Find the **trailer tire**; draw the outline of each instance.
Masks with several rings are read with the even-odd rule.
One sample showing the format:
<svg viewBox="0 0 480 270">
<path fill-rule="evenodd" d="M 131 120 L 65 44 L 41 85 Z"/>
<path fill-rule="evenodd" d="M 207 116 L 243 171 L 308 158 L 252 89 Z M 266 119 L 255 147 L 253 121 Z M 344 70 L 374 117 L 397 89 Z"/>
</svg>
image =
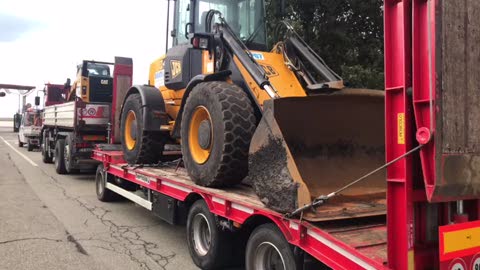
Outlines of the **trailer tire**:
<svg viewBox="0 0 480 270">
<path fill-rule="evenodd" d="M 64 159 L 65 169 L 67 173 L 72 174 L 77 173 L 80 171 L 78 169 L 74 168 L 73 167 L 73 159 L 72 155 L 73 151 L 73 142 L 71 136 L 72 135 L 67 135 L 65 139 L 64 154 Z"/>
<path fill-rule="evenodd" d="M 130 164 L 152 164 L 156 163 L 161 159 L 166 139 L 164 134 L 158 132 L 144 131 L 143 122 L 143 106 L 140 94 L 135 93 L 128 96 L 123 107 L 121 117 L 121 144 L 125 160 Z"/>
<path fill-rule="evenodd" d="M 65 140 L 63 139 L 58 139 L 55 146 L 55 169 L 58 174 L 65 174 L 67 173 L 65 165 L 64 153 L 65 145 Z"/>
<path fill-rule="evenodd" d="M 102 201 L 103 202 L 109 202 L 118 200 L 122 197 L 109 189 L 106 188 L 106 183 L 111 181 L 108 181 L 111 176 L 107 174 L 104 170 L 104 166 L 103 164 L 99 164 L 96 171 L 95 182 L 96 192 L 98 200 Z"/>
<path fill-rule="evenodd" d="M 189 175 L 196 184 L 209 187 L 216 187 L 231 186 L 239 183 L 248 175 L 248 156 L 250 143 L 256 127 L 256 119 L 253 106 L 248 96 L 239 86 L 222 81 L 203 82 L 195 86 L 187 98 L 182 117 L 181 135 L 183 159 Z"/>
<path fill-rule="evenodd" d="M 33 151 L 34 147 L 34 145 L 29 142 L 28 141 L 27 148 L 28 153 L 29 152 Z"/>
<path fill-rule="evenodd" d="M 263 270 L 270 269 L 271 265 L 275 265 L 274 269 L 295 270 L 297 269 L 296 260 L 292 248 L 276 225 L 268 223 L 259 226 L 252 232 L 247 243 L 246 250 L 246 270 Z"/>
<path fill-rule="evenodd" d="M 217 224 L 215 216 L 210 211 L 204 200 L 197 200 L 190 208 L 187 219 L 187 241 L 190 254 L 193 261 L 199 268 L 207 270 L 219 269 L 223 269 L 227 266 L 232 263 L 234 252 L 233 242 L 226 231 L 223 231 Z"/>
<path fill-rule="evenodd" d="M 51 156 L 49 147 L 50 143 L 49 139 L 46 135 L 47 131 L 44 131 L 42 134 L 42 138 L 41 149 L 42 159 L 43 163 L 48 163 L 46 164 L 52 163 L 53 159 L 53 157 Z"/>
</svg>

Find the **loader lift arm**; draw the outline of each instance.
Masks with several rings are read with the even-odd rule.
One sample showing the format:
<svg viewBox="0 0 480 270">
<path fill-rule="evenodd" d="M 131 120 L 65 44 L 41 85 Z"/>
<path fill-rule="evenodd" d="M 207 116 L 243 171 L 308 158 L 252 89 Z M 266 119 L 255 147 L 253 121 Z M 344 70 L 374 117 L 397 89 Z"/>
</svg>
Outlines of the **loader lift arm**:
<svg viewBox="0 0 480 270">
<path fill-rule="evenodd" d="M 303 78 L 309 92 L 321 90 L 341 89 L 344 88 L 342 78 L 330 69 L 319 55 L 315 53 L 301 37 L 296 33 L 291 25 L 287 21 L 283 21 L 280 26 L 284 26 L 287 30 L 285 41 L 278 42 L 284 46 L 292 49 L 283 48 L 285 61 L 288 67 L 296 73 L 298 77 Z M 205 20 L 205 29 L 207 32 L 212 31 L 212 23 L 215 15 L 219 15 L 220 23 L 213 27 L 218 33 L 213 32 L 214 35 L 218 34 L 232 52 L 232 54 L 236 56 L 258 85 L 273 99 L 280 97 L 277 91 L 270 82 L 264 70 L 254 58 L 245 44 L 236 35 L 220 12 L 216 10 L 210 10 L 207 14 Z M 313 67 L 318 74 L 324 81 L 318 83 L 313 76 L 305 68 L 305 60 L 309 66 Z M 214 44 L 210 44 L 208 50 L 212 52 Z M 293 62 L 296 62 L 298 66 L 294 66 Z M 209 39 L 214 41 L 215 39 Z"/>
<path fill-rule="evenodd" d="M 246 46 L 235 34 L 226 21 L 222 16 L 220 12 L 216 10 L 210 10 L 207 14 L 205 23 L 206 27 L 206 31 L 210 31 L 214 15 L 219 15 L 220 20 L 222 24 L 217 24 L 217 28 L 221 37 L 230 50 L 232 51 L 233 55 L 237 56 L 239 60 L 260 87 L 267 92 L 270 98 L 279 98 L 277 90 L 271 85 L 265 72 L 261 66 L 256 62 L 249 50 Z"/>
</svg>

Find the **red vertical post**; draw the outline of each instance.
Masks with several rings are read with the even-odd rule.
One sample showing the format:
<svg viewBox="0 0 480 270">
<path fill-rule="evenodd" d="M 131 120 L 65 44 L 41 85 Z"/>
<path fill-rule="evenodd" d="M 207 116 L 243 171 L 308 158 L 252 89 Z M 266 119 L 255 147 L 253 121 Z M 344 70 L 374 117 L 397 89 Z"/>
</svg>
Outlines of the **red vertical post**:
<svg viewBox="0 0 480 270">
<path fill-rule="evenodd" d="M 407 91 L 411 86 L 411 0 L 385 0 L 384 5 L 385 70 L 385 106 L 386 128 L 386 160 L 390 161 L 404 154 L 412 148 L 411 102 L 408 97 Z M 412 269 L 414 264 L 414 255 L 413 251 L 414 243 L 414 213 L 412 195 L 412 162 L 411 157 L 407 157 L 390 166 L 387 170 L 387 218 L 388 266 L 393 269 L 401 270 L 406 269 Z"/>
<path fill-rule="evenodd" d="M 110 122 L 111 126 L 111 135 L 109 143 L 113 144 L 120 142 L 120 134 L 119 117 L 122 104 L 124 98 L 128 90 L 132 86 L 133 68 L 133 62 L 131 58 L 119 57 L 115 57 L 115 63 L 113 77 L 113 90 L 111 110 L 111 118 Z"/>
</svg>

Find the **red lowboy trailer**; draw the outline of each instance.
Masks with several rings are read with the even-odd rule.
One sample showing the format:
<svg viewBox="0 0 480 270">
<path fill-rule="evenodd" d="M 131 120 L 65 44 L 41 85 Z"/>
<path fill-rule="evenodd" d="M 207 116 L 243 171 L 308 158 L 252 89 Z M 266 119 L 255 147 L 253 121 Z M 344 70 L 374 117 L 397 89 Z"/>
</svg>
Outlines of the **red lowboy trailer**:
<svg viewBox="0 0 480 270">
<path fill-rule="evenodd" d="M 477 126 L 480 119 L 479 68 L 477 63 L 480 56 L 479 41 L 480 17 L 476 16 L 480 9 L 477 0 L 454 1 L 440 0 L 386 0 L 384 7 L 385 39 L 385 145 L 387 162 L 399 159 L 388 167 L 386 173 L 387 193 L 373 205 L 364 205 L 347 201 L 328 202 L 317 207 L 313 218 L 292 218 L 266 208 L 248 185 L 225 189 L 206 188 L 194 184 L 177 162 L 169 162 L 154 166 L 137 166 L 125 164 L 119 144 L 98 145 L 92 157 L 100 162 L 96 178 L 97 194 L 100 200 L 107 201 L 121 195 L 150 210 L 156 215 L 173 224 L 187 223 L 187 240 L 193 261 L 200 266 L 207 260 L 246 259 L 247 269 L 271 269 L 251 261 L 251 252 L 265 253 L 265 243 L 274 247 L 285 269 L 317 269 L 324 266 L 336 269 L 480 269 L 480 161 L 480 130 Z M 216 225 L 202 230 L 201 224 L 211 225 Z M 206 234 L 210 241 L 204 244 Z"/>
</svg>

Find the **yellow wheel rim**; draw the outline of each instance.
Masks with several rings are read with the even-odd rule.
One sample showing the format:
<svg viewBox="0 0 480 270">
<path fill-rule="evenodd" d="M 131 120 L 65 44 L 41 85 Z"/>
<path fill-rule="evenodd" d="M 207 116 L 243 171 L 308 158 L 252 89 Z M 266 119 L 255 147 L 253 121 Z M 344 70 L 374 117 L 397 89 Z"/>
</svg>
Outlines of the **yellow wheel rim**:
<svg viewBox="0 0 480 270">
<path fill-rule="evenodd" d="M 132 136 L 132 130 L 136 135 L 136 117 L 135 112 L 131 111 L 128 111 L 125 124 L 125 128 L 124 132 L 125 142 L 128 150 L 133 150 L 136 144 L 136 140 L 137 139 Z"/>
<path fill-rule="evenodd" d="M 190 122 L 188 136 L 189 147 L 190 153 L 195 162 L 199 164 L 204 164 L 208 159 L 210 155 L 212 147 L 213 136 L 212 129 L 212 123 L 210 115 L 207 109 L 203 106 L 199 106 L 194 111 Z M 199 138 L 200 132 L 199 133 L 200 126 L 203 121 L 208 121 L 210 125 L 210 139 L 207 147 L 201 146 Z"/>
</svg>

